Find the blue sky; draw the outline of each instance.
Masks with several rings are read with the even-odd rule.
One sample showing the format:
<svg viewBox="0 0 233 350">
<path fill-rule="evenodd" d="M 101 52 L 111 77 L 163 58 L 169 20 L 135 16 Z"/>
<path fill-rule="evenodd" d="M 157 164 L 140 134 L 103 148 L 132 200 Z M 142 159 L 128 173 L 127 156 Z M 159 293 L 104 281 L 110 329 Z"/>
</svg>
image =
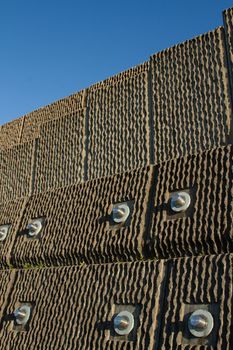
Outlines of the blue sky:
<svg viewBox="0 0 233 350">
<path fill-rule="evenodd" d="M 123 0 L 113 1 L 91 0 L 87 1 L 71 0 L 1 0 L 0 4 L 0 125 L 21 116 L 33 110 L 87 87 L 92 84 L 147 60 L 151 54 L 222 25 L 222 10 L 233 6 L 233 1 L 221 0 L 198 0 L 194 1 L 176 0 L 164 1 L 148 0 L 141 1 Z"/>
</svg>

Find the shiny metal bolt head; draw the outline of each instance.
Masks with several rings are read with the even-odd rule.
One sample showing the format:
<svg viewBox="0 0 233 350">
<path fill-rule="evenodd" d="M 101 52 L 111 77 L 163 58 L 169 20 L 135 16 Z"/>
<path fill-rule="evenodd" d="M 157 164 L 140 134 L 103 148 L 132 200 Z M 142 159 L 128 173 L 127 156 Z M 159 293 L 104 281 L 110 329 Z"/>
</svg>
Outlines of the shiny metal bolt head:
<svg viewBox="0 0 233 350">
<path fill-rule="evenodd" d="M 214 322 L 213 317 L 209 311 L 200 309 L 193 312 L 189 318 L 188 322 L 188 326 L 190 333 L 196 337 L 204 337 L 208 336 L 211 332 L 214 326 Z"/>
<path fill-rule="evenodd" d="M 172 211 L 177 212 L 182 212 L 186 210 L 187 210 L 191 203 L 191 199 L 190 195 L 186 192 L 180 192 L 173 194 L 171 197 L 171 207 Z"/>
<path fill-rule="evenodd" d="M 22 306 L 15 310 L 14 314 L 15 320 L 18 325 L 25 325 L 29 320 L 31 312 L 31 308 L 27 305 L 22 305 Z"/>
<path fill-rule="evenodd" d="M 126 204 L 119 204 L 115 206 L 112 211 L 112 217 L 114 222 L 117 223 L 122 223 L 126 221 L 130 213 L 130 209 L 128 205 Z"/>
<path fill-rule="evenodd" d="M 0 241 L 4 241 L 6 239 L 8 232 L 10 228 L 10 225 L 1 225 L 0 228 Z"/>
<path fill-rule="evenodd" d="M 133 330 L 134 326 L 134 318 L 133 314 L 127 311 L 122 311 L 115 316 L 114 321 L 114 329 L 117 334 L 122 335 L 127 335 Z"/>
<path fill-rule="evenodd" d="M 27 225 L 28 234 L 30 237 L 34 237 L 38 235 L 42 229 L 43 228 L 43 224 L 44 220 L 43 218 L 37 218 Z"/>
</svg>

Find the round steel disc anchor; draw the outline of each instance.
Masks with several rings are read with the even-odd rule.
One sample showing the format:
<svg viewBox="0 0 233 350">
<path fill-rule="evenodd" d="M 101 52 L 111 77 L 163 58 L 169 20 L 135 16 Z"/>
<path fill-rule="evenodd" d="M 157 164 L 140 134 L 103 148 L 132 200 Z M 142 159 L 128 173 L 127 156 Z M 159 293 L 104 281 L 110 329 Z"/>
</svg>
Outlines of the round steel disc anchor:
<svg viewBox="0 0 233 350">
<path fill-rule="evenodd" d="M 171 207 L 172 211 L 177 212 L 182 212 L 186 210 L 187 210 L 191 203 L 191 199 L 190 195 L 186 192 L 180 192 L 173 194 L 171 197 Z"/>
<path fill-rule="evenodd" d="M 25 325 L 29 320 L 31 312 L 31 308 L 27 305 L 22 305 L 22 306 L 15 310 L 14 314 L 15 320 L 18 325 Z"/>
<path fill-rule="evenodd" d="M 32 222 L 27 225 L 28 234 L 30 237 L 34 237 L 38 235 L 42 229 L 43 227 L 43 219 L 41 218 L 39 218 L 32 221 Z"/>
<path fill-rule="evenodd" d="M 133 330 L 134 326 L 134 318 L 133 314 L 127 311 L 123 311 L 119 313 L 118 313 L 114 319 L 114 329 L 117 334 L 122 335 L 127 335 Z"/>
<path fill-rule="evenodd" d="M 6 239 L 10 226 L 11 225 L 1 225 L 0 228 L 0 241 L 4 241 Z"/>
<path fill-rule="evenodd" d="M 188 327 L 191 334 L 196 337 L 206 337 L 210 334 L 213 329 L 214 325 L 214 321 L 213 317 L 209 311 L 200 309 L 193 312 L 189 318 L 188 323 Z"/>
<path fill-rule="evenodd" d="M 128 205 L 126 204 L 120 204 L 116 206 L 115 206 L 112 211 L 112 217 L 114 222 L 117 223 L 122 223 L 126 221 L 130 213 L 130 209 Z"/>
</svg>

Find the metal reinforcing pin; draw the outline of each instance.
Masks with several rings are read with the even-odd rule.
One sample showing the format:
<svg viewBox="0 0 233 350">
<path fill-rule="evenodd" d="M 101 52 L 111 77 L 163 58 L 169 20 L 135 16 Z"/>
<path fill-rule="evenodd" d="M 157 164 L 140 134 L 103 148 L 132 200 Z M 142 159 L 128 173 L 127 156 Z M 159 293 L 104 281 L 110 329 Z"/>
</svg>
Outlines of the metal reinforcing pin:
<svg viewBox="0 0 233 350">
<path fill-rule="evenodd" d="M 214 322 L 213 317 L 209 311 L 200 309 L 193 312 L 189 318 L 188 323 L 188 327 L 191 334 L 196 337 L 204 337 L 208 336 L 211 332 L 214 326 Z"/>
<path fill-rule="evenodd" d="M 112 211 L 112 218 L 115 223 L 124 223 L 127 219 L 130 213 L 130 209 L 128 205 L 126 204 L 119 204 L 115 206 Z"/>
<path fill-rule="evenodd" d="M 115 316 L 114 321 L 114 329 L 117 334 L 122 335 L 127 335 L 133 330 L 134 326 L 134 318 L 133 314 L 127 311 L 122 311 Z"/>
</svg>

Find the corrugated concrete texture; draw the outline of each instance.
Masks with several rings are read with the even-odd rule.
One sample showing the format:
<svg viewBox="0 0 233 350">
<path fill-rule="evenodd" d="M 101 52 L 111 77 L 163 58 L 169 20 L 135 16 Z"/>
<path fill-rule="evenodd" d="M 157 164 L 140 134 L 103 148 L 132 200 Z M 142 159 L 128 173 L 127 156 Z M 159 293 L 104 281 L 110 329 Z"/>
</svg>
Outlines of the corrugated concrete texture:
<svg viewBox="0 0 233 350">
<path fill-rule="evenodd" d="M 34 141 L 22 144 L 21 144 L 5 150 L 0 151 L 0 203 L 29 195 L 32 189 L 33 169 L 34 159 L 33 161 L 34 149 Z"/>
<path fill-rule="evenodd" d="M 107 80 L 91 87 L 88 91 L 87 106 L 88 104 L 88 143 L 87 147 L 88 153 L 88 179 L 104 176 L 112 175 L 132 168 L 143 166 L 150 163 L 149 118 L 148 89 L 148 78 L 149 64 L 147 62 L 142 65 Z"/>
<path fill-rule="evenodd" d="M 60 265 L 85 262 L 89 263 L 94 262 L 121 261 L 133 260 L 142 258 L 145 230 L 148 198 L 152 177 L 152 168 L 145 168 L 103 179 L 93 180 L 79 185 L 63 188 L 32 196 L 26 206 L 12 253 L 12 264 L 16 266 L 23 266 L 28 263 L 33 264 Z M 122 202 L 128 202 L 132 212 L 125 224 L 114 224 L 111 215 L 113 205 Z M 44 217 L 46 222 L 40 236 L 36 239 L 28 238 L 26 228 L 30 220 L 38 217 Z"/>
<path fill-rule="evenodd" d="M 1 335 L 2 322 L 2 318 L 4 314 L 4 311 L 5 307 L 7 304 L 9 296 L 9 293 L 13 285 L 15 278 L 15 271 L 9 270 L 0 270 L 0 296 L 1 294 L 0 301 L 0 313 L 1 317 L 0 326 L 0 333 Z M 1 348 L 1 344 L 0 346 Z"/>
<path fill-rule="evenodd" d="M 71 114 L 42 124 L 36 149 L 35 166 L 34 193 L 42 192 L 52 188 L 70 185 L 84 180 L 84 169 L 85 147 L 85 111 L 80 110 Z"/>
<path fill-rule="evenodd" d="M 155 256 L 161 258 L 182 256 L 187 255 L 195 255 L 216 254 L 222 252 L 233 252 L 233 231 L 232 227 L 233 209 L 233 171 L 232 167 L 233 151 L 232 145 L 211 150 L 194 156 L 190 156 L 162 163 L 156 167 L 158 173 L 156 173 L 152 215 L 149 232 L 150 241 L 154 249 Z M 191 198 L 191 206 L 184 212 L 176 213 L 171 210 L 170 200 L 172 193 L 183 190 L 189 193 Z"/>
<path fill-rule="evenodd" d="M 16 238 L 16 234 L 19 229 L 19 225 L 23 215 L 24 206 L 27 200 L 25 199 L 21 199 L 19 200 L 11 201 L 0 204 L 0 229 L 2 225 L 8 225 L 8 232 L 5 240 L 0 241 L 0 269 L 4 267 L 5 268 L 11 266 L 11 255 L 14 242 Z"/>
<path fill-rule="evenodd" d="M 161 321 L 161 334 L 158 349 L 162 350 L 179 349 L 202 349 L 215 350 L 213 349 L 230 350 L 233 346 L 233 322 L 232 313 L 233 273 L 233 255 L 227 255 L 225 256 L 206 256 L 195 258 L 173 260 L 170 264 L 167 278 L 166 291 L 163 304 L 164 306 Z M 214 326 L 213 331 L 209 336 L 202 338 L 191 337 L 187 327 L 188 318 L 192 312 L 197 309 L 205 309 L 211 312 L 214 319 Z"/>
<path fill-rule="evenodd" d="M 232 112 L 233 90 L 233 8 L 224 12 L 224 26 L 151 56 L 147 62 L 94 85 L 86 89 L 0 127 L 0 350 L 67 350 L 71 349 L 118 350 L 233 350 L 233 229 L 233 144 Z M 196 309 L 209 311 L 213 318 L 213 329 L 208 336 L 200 337 L 191 335 L 188 326 L 190 316 Z M 122 309 L 133 313 L 134 326 L 127 336 L 115 333 L 113 320 Z M 124 222 L 118 223 L 114 215 L 120 215 L 116 209 L 121 203 L 128 206 L 129 214 Z M 30 308 L 30 317 L 24 326 L 19 324 L 24 316 L 13 312 L 23 305 Z M 33 235 L 38 226 L 31 224 L 36 219 L 41 219 L 42 228 L 38 235 Z M 173 196 L 184 191 L 187 201 Z M 9 230 L 4 238 L 4 224 Z"/>
<path fill-rule="evenodd" d="M 84 91 L 80 91 L 80 92 L 55 102 L 50 105 L 46 106 L 24 116 L 24 120 L 21 138 L 21 142 L 29 141 L 38 137 L 40 132 L 40 128 L 41 124 L 50 120 L 56 119 L 73 113 L 82 108 L 84 95 L 85 95 Z"/>
<path fill-rule="evenodd" d="M 194 154 L 221 145 L 232 143 L 232 115 L 229 64 L 232 54 L 232 10 L 228 10 L 225 14 L 225 27 L 220 27 L 208 33 L 153 55 L 148 62 L 131 69 L 90 87 L 86 90 L 54 103 L 29 114 L 11 124 L 2 127 L 1 147 L 8 147 L 16 142 L 24 142 L 42 136 L 42 143 L 50 142 L 44 140 L 46 127 L 42 123 L 61 118 L 68 121 L 63 128 L 64 138 L 61 138 L 60 130 L 54 130 L 53 139 L 56 147 L 56 141 L 60 148 L 65 147 L 70 149 L 70 154 L 65 155 L 71 164 L 77 146 L 69 136 L 69 121 L 70 115 L 83 113 L 85 117 L 84 124 L 79 126 L 85 128 L 80 131 L 80 143 L 85 142 L 83 153 L 79 166 L 77 179 L 84 180 L 110 175 L 150 164 L 156 163 L 189 154 Z M 20 123 L 20 136 L 5 142 L 5 134 L 13 135 L 16 123 Z M 67 184 L 68 171 L 64 168 L 64 178 L 58 179 L 57 186 Z M 49 182 L 54 170 L 52 166 L 47 170 Z M 46 188 L 43 184 L 41 190 Z M 39 152 L 43 153 L 43 147 Z"/>
<path fill-rule="evenodd" d="M 0 350 L 19 349 L 67 349 L 154 349 L 154 345 L 159 334 L 159 314 L 162 295 L 164 272 L 163 262 L 135 262 L 137 263 L 94 265 L 79 267 L 71 267 L 43 269 L 34 269 L 17 271 L 15 282 L 12 287 L 10 298 L 1 316 L 0 343 Z M 134 335 L 135 340 L 129 339 L 122 340 L 112 331 L 112 321 L 117 309 L 121 305 L 134 307 L 137 320 L 137 328 Z M 33 306 L 31 318 L 28 328 L 23 330 L 13 324 L 10 316 L 19 305 L 25 302 L 29 303 Z M 3 300 L 8 297 L 5 293 Z"/>
<path fill-rule="evenodd" d="M 159 162 L 186 154 L 193 154 L 217 146 L 227 144 L 229 140 L 232 113 L 230 96 L 228 72 L 227 67 L 227 59 L 224 40 L 224 29 L 220 28 L 206 34 L 185 42 L 155 55 L 151 57 L 152 80 L 152 94 L 154 142 L 155 162 Z"/>
<path fill-rule="evenodd" d="M 232 228 L 233 208 L 233 171 L 232 167 L 233 147 L 229 145 L 204 152 L 197 155 L 176 159 L 153 166 L 90 181 L 80 184 L 64 187 L 33 195 L 27 201 L 21 214 L 20 224 L 14 232 L 14 243 L 8 253 L 10 257 L 9 263 L 16 267 L 22 267 L 28 265 L 60 265 L 82 263 L 93 263 L 123 261 L 128 261 L 144 258 L 167 258 L 184 256 L 217 254 L 233 252 L 233 232 Z M 171 210 L 171 198 L 173 194 L 185 190 L 190 196 L 192 202 L 186 211 L 178 213 Z M 130 215 L 125 224 L 114 224 L 112 217 L 112 210 L 114 205 L 125 202 L 129 204 L 130 210 Z M 27 225 L 35 218 L 45 218 L 45 226 L 38 237 L 32 239 L 28 234 Z M 6 224 L 7 219 L 1 219 L 0 224 Z"/>
<path fill-rule="evenodd" d="M 9 291 L 2 294 L 2 300 L 6 301 L 1 314 L 0 349 L 4 350 L 15 349 L 96 349 L 173 349 L 194 349 L 195 340 L 187 331 L 187 318 L 196 307 L 210 310 L 214 318 L 214 332 L 208 338 L 198 339 L 198 349 L 211 349 L 231 350 L 233 341 L 232 332 L 232 255 L 182 259 L 166 261 L 145 261 L 129 263 L 125 263 L 42 269 L 18 270 L 9 295 Z M 135 328 L 130 337 L 119 337 L 113 330 L 113 319 L 117 312 L 121 310 L 131 309 L 134 314 Z M 17 326 L 12 318 L 14 309 L 27 302 L 32 307 L 31 317 L 28 325 L 24 328 Z M 6 279 L 5 272 L 0 272 Z M 5 282 L 3 277 L 1 284 Z"/>
<path fill-rule="evenodd" d="M 15 120 L 4 125 L 0 126 L 0 152 L 6 149 L 19 144 L 21 139 L 21 135 L 23 124 L 23 118 L 20 118 Z"/>
<path fill-rule="evenodd" d="M 229 68 L 229 73 L 231 85 L 232 93 L 233 93 L 233 8 L 231 8 L 223 12 L 224 25 L 225 29 L 226 44 L 227 54 L 228 52 Z M 233 94 L 232 96 L 233 99 Z"/>
</svg>

